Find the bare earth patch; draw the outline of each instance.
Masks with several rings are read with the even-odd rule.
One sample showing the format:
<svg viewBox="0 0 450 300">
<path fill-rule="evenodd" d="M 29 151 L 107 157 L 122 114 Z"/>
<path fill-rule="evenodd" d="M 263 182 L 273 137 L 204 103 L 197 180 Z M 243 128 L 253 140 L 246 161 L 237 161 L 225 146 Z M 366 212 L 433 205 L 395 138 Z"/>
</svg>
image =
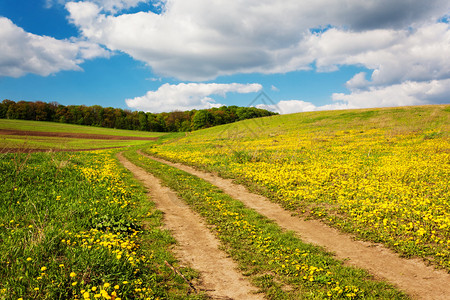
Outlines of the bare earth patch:
<svg viewBox="0 0 450 300">
<path fill-rule="evenodd" d="M 190 265 L 201 273 L 201 289 L 214 299 L 263 299 L 262 295 L 254 294 L 256 290 L 242 274 L 237 269 L 237 264 L 223 251 L 219 249 L 219 242 L 207 227 L 202 218 L 191 210 L 184 202 L 177 197 L 176 193 L 171 190 L 167 187 L 162 186 L 158 179 L 141 168 L 128 161 L 122 154 L 118 154 L 119 161 L 139 179 L 149 191 L 151 199 L 156 205 L 156 207 L 164 213 L 164 223 L 178 243 L 175 249 L 176 256 L 182 261 Z"/>
<path fill-rule="evenodd" d="M 53 137 L 70 138 L 91 139 L 114 140 L 157 140 L 157 137 L 141 137 L 123 136 L 107 135 L 93 134 L 77 133 L 55 132 L 26 131 L 19 130 L 5 129 L 0 129 L 0 135 L 7 135 L 30 136 L 34 136 Z"/>
<path fill-rule="evenodd" d="M 7 148 L 0 148 L 0 153 L 26 153 L 47 152 L 71 152 L 90 151 L 112 149 L 121 148 L 119 147 L 107 147 L 99 148 L 79 149 L 59 149 L 53 148 L 49 149 L 31 148 L 9 148 L 5 147 Z"/>
<path fill-rule="evenodd" d="M 377 278 L 383 279 L 396 286 L 414 299 L 445 300 L 450 299 L 450 274 L 442 270 L 436 270 L 432 266 L 428 266 L 420 259 L 403 259 L 399 255 L 379 244 L 354 240 L 351 235 L 341 233 L 337 230 L 328 226 L 317 220 L 304 220 L 291 214 L 279 205 L 274 203 L 262 196 L 249 192 L 244 186 L 233 183 L 231 179 L 224 179 L 214 174 L 200 171 L 188 166 L 149 156 L 141 152 L 140 154 L 190 173 L 203 179 L 215 185 L 234 198 L 243 202 L 246 206 L 271 219 L 284 229 L 294 231 L 302 240 L 322 247 L 335 254 L 337 258 L 355 266 L 366 270 Z"/>
</svg>

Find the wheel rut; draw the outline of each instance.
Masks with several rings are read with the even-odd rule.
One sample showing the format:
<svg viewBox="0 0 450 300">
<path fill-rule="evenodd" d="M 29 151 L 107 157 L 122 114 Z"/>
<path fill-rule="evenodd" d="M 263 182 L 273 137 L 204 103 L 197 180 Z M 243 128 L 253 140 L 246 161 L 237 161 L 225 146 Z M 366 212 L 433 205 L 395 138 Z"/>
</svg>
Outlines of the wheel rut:
<svg viewBox="0 0 450 300">
<path fill-rule="evenodd" d="M 144 186 L 148 189 L 151 200 L 155 203 L 157 208 L 164 213 L 164 223 L 166 228 L 171 231 L 172 235 L 176 240 L 175 254 L 179 260 L 193 267 L 201 273 L 201 286 L 195 288 L 203 290 L 213 299 L 241 299 L 246 300 L 259 299 L 263 299 L 262 295 L 255 294 L 256 290 L 250 283 L 238 270 L 237 264 L 223 251 L 219 249 L 219 242 L 207 227 L 202 218 L 194 212 L 169 188 L 162 185 L 159 179 L 129 161 L 120 153 L 117 156 L 119 160 L 126 168 L 132 172 L 137 179 L 143 182 Z"/>
<path fill-rule="evenodd" d="M 427 266 L 421 259 L 410 259 L 402 258 L 397 254 L 381 245 L 362 241 L 354 240 L 351 235 L 345 234 L 316 220 L 305 220 L 297 216 L 293 216 L 279 205 L 260 195 L 249 192 L 243 185 L 233 183 L 231 179 L 224 179 L 212 173 L 204 172 L 179 163 L 175 163 L 151 156 L 139 151 L 139 154 L 146 156 L 159 162 L 164 163 L 182 170 L 205 180 L 216 186 L 232 197 L 242 202 L 248 207 L 276 222 L 280 227 L 295 232 L 302 240 L 322 247 L 335 254 L 336 258 L 343 260 L 349 264 L 366 270 L 376 278 L 385 280 L 396 286 L 414 299 L 439 300 L 445 300 L 450 299 L 450 274 L 442 270 L 437 270 L 431 266 Z"/>
</svg>

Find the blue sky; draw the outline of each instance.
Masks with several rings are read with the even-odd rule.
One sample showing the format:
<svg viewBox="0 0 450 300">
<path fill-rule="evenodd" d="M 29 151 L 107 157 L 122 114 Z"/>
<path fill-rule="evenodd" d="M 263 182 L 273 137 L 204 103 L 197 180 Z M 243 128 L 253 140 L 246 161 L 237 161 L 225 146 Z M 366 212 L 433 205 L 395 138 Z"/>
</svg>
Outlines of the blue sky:
<svg viewBox="0 0 450 300">
<path fill-rule="evenodd" d="M 101 0 L 79 1 L 57 0 L 0 0 L 0 99 L 55 102 L 67 105 L 100 105 L 155 112 L 205 108 L 223 105 L 248 106 L 262 90 L 271 98 L 271 103 L 253 103 L 261 107 L 284 113 L 318 110 L 450 103 L 450 29 L 449 25 L 450 5 L 448 1 L 380 0 L 346 0 L 346 6 L 335 0 L 300 1 L 236 0 L 231 2 L 222 0 Z"/>
</svg>

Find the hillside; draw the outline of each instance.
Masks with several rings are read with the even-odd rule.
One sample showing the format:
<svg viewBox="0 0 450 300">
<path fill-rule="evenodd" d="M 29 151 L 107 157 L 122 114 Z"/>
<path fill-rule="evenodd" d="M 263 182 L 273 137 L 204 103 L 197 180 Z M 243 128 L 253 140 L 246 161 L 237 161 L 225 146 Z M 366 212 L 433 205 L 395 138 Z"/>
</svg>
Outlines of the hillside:
<svg viewBox="0 0 450 300">
<path fill-rule="evenodd" d="M 307 217 L 317 218 L 344 231 L 351 232 L 359 238 L 382 243 L 405 256 L 418 256 L 433 262 L 437 266 L 450 270 L 450 206 L 449 200 L 450 156 L 450 105 L 315 112 L 275 116 L 241 122 L 195 132 L 174 142 L 147 149 L 148 153 L 214 171 L 246 183 L 253 189 L 265 194 L 288 209 Z"/>
<path fill-rule="evenodd" d="M 156 139 L 167 133 L 161 133 L 113 129 L 88 126 L 39 121 L 14 120 L 0 119 L 0 152 L 23 151 L 27 152 L 41 150 L 68 150 L 93 149 L 119 147 L 144 144 Z"/>
</svg>

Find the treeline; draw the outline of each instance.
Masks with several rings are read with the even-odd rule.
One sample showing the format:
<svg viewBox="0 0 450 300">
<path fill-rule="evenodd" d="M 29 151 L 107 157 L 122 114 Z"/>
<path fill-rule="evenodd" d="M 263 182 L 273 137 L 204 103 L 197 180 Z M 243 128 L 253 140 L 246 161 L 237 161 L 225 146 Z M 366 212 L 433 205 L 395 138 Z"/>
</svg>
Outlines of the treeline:
<svg viewBox="0 0 450 300">
<path fill-rule="evenodd" d="M 3 100 L 0 104 L 0 118 L 56 122 L 83 125 L 111 128 L 160 132 L 180 132 L 195 130 L 252 118 L 268 116 L 277 114 L 269 111 L 252 107 L 224 106 L 219 108 L 185 111 L 175 111 L 167 113 L 154 113 L 139 111 L 132 111 L 109 107 L 76 105 L 65 106 L 54 102 L 48 103 L 40 101 L 33 102 L 27 101 L 21 101 L 17 102 L 10 100 Z"/>
</svg>

